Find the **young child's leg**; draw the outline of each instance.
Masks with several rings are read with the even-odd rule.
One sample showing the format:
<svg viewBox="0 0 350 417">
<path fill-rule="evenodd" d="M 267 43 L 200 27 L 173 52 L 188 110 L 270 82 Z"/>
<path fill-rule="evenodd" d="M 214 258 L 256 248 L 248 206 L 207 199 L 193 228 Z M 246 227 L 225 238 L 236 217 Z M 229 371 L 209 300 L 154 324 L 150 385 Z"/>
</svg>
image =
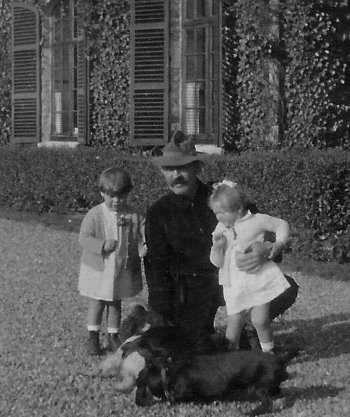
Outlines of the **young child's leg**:
<svg viewBox="0 0 350 417">
<path fill-rule="evenodd" d="M 116 301 L 106 303 L 107 307 L 107 328 L 109 336 L 109 347 L 112 351 L 116 351 L 120 345 L 118 337 L 118 332 L 121 319 L 121 300 L 114 300 Z"/>
<path fill-rule="evenodd" d="M 263 352 L 273 352 L 274 347 L 273 334 L 270 321 L 270 302 L 262 305 L 251 308 L 251 319 L 252 323 L 257 331 L 261 347 Z"/>
<path fill-rule="evenodd" d="M 99 335 L 101 328 L 102 318 L 105 305 L 103 301 L 89 298 L 89 303 L 87 317 L 87 326 L 89 333 L 89 339 L 87 345 L 87 350 L 89 354 L 93 355 L 97 355 L 101 354 L 99 339 Z"/>
<path fill-rule="evenodd" d="M 228 321 L 226 331 L 226 339 L 228 340 L 229 344 L 229 350 L 239 350 L 239 345 L 240 337 L 244 324 L 245 320 L 246 312 L 240 312 L 240 313 L 228 315 Z"/>
</svg>

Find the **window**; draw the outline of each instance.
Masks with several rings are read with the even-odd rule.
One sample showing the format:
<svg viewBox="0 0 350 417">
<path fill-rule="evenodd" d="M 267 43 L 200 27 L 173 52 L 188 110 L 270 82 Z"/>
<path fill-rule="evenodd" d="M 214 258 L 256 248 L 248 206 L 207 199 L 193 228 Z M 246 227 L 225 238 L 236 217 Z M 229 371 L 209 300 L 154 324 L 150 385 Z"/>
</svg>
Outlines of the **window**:
<svg viewBox="0 0 350 417">
<path fill-rule="evenodd" d="M 77 6 L 77 0 L 60 0 L 53 10 L 52 19 L 53 30 L 52 37 L 52 138 L 55 140 L 77 140 L 78 132 L 78 29 Z"/>
<path fill-rule="evenodd" d="M 23 3 L 11 2 L 12 26 L 12 129 L 11 143 L 34 143 L 39 141 L 40 135 L 40 68 L 39 31 L 39 14 L 36 7 L 21 4 Z"/>
<path fill-rule="evenodd" d="M 131 0 L 130 17 L 130 46 L 131 52 L 130 72 L 131 76 L 130 83 L 130 143 L 138 146 L 161 145 L 167 142 L 169 129 L 168 124 L 169 76 L 168 72 L 169 36 L 169 0 Z"/>
<path fill-rule="evenodd" d="M 220 7 L 218 0 L 185 0 L 184 19 L 183 78 L 183 114 L 184 132 L 194 135 L 198 142 L 207 143 L 219 142 L 219 113 L 220 57 L 219 15 Z"/>
</svg>

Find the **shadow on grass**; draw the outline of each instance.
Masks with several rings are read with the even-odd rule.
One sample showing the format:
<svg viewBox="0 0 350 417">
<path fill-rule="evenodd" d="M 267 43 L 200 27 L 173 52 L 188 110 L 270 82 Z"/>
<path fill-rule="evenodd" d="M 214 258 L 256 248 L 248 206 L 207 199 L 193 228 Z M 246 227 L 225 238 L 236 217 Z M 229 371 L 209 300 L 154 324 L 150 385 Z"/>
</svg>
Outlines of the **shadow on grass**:
<svg viewBox="0 0 350 417">
<path fill-rule="evenodd" d="M 284 331 L 281 325 L 280 330 L 277 323 L 276 339 L 284 346 L 293 345 L 297 345 L 305 354 L 298 358 L 298 362 L 309 361 L 316 361 L 323 358 L 328 358 L 337 357 L 341 355 L 350 353 L 350 314 L 334 314 L 328 316 L 306 320 L 293 320 L 288 322 L 288 329 Z"/>
<path fill-rule="evenodd" d="M 274 322 L 275 344 L 281 347 L 282 351 L 296 347 L 300 350 L 300 354 L 295 361 L 300 362 L 316 361 L 320 359 L 337 357 L 341 355 L 350 353 L 350 314 L 334 314 L 328 316 L 306 320 L 301 319 L 288 321 L 286 324 L 277 322 Z M 219 326 L 215 329 L 218 336 L 218 343 L 224 344 L 226 326 Z"/>
</svg>

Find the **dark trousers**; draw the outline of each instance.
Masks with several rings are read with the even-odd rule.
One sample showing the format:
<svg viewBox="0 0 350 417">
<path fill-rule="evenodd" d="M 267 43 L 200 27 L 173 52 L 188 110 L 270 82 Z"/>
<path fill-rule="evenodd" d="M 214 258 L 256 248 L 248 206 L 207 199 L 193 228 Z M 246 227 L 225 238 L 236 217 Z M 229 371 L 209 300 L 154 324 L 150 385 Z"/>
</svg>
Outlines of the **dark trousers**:
<svg viewBox="0 0 350 417">
<path fill-rule="evenodd" d="M 218 308 L 217 299 L 217 295 L 219 291 L 219 286 L 217 282 L 216 276 L 205 276 L 182 276 L 176 282 L 174 310 L 174 321 L 183 328 L 185 329 L 189 336 L 195 340 L 200 340 L 208 333 L 214 332 L 213 318 L 212 316 L 214 307 Z"/>
</svg>

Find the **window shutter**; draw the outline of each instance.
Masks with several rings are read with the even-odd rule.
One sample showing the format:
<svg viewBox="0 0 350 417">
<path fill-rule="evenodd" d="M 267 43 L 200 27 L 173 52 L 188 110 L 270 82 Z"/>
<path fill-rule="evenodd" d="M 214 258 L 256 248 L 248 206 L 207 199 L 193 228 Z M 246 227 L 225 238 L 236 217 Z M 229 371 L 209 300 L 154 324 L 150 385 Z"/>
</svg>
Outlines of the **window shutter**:
<svg viewBox="0 0 350 417">
<path fill-rule="evenodd" d="M 14 2 L 11 5 L 12 19 L 12 134 L 11 143 L 26 143 L 39 142 L 40 138 L 40 66 L 39 43 L 39 16 L 37 8 L 20 3 Z"/>
<path fill-rule="evenodd" d="M 130 91 L 131 95 L 130 104 L 130 130 L 131 144 L 136 146 L 163 145 L 168 142 L 169 129 L 168 124 L 168 107 L 169 85 L 168 76 L 169 36 L 169 0 L 131 0 L 131 9 L 130 37 L 131 55 L 131 74 Z"/>
<path fill-rule="evenodd" d="M 78 27 L 77 62 L 78 87 L 77 98 L 78 102 L 77 111 L 78 115 L 77 119 L 78 129 L 78 142 L 82 144 L 87 144 L 88 142 L 89 131 L 88 104 L 88 98 L 87 79 L 88 75 L 87 64 L 87 50 L 86 33 L 84 23 L 86 7 L 78 1 L 78 11 L 77 15 L 78 19 Z"/>
</svg>

